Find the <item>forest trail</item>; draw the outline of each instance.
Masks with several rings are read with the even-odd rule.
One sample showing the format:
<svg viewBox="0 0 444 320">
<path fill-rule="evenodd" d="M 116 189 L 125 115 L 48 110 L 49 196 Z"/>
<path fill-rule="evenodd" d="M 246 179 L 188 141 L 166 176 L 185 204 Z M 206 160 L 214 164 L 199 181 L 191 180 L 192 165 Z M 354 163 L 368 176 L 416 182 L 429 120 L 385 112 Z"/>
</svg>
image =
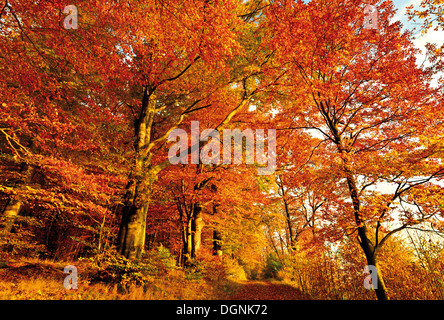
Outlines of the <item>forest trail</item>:
<svg viewBox="0 0 444 320">
<path fill-rule="evenodd" d="M 235 300 L 311 300 L 307 295 L 303 293 L 298 289 L 292 286 L 287 284 L 279 283 L 268 281 L 241 281 L 241 288 L 233 295 L 228 299 Z"/>
</svg>

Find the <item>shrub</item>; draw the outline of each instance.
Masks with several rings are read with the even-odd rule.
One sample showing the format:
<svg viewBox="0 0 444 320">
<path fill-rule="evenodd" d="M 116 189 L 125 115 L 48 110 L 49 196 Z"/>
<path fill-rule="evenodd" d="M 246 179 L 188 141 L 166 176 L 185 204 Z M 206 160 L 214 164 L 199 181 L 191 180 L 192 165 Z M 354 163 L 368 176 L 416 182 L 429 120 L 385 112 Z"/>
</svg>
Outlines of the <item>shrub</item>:
<svg viewBox="0 0 444 320">
<path fill-rule="evenodd" d="M 264 278 L 275 278 L 278 276 L 278 272 L 282 270 L 283 266 L 283 265 L 281 261 L 277 255 L 270 253 L 267 257 L 266 263 L 263 274 Z"/>
<path fill-rule="evenodd" d="M 227 271 L 227 275 L 234 279 L 239 280 L 245 280 L 247 279 L 247 275 L 244 269 L 239 263 L 237 259 L 233 259 L 229 257 L 225 257 L 224 261 L 224 265 Z"/>
<path fill-rule="evenodd" d="M 226 272 L 224 264 L 223 264 L 220 256 L 215 256 L 208 250 L 203 249 L 199 251 L 197 259 L 193 260 L 190 266 L 185 270 L 186 278 L 192 280 L 200 279 L 204 278 L 208 280 L 219 280 L 226 277 Z"/>
<path fill-rule="evenodd" d="M 146 252 L 142 256 L 142 261 L 146 264 L 150 264 L 155 267 L 158 274 L 165 274 L 170 270 L 176 268 L 176 260 L 174 256 L 170 253 L 169 249 L 160 244 L 156 249 Z"/>
<path fill-rule="evenodd" d="M 155 277 L 165 275 L 171 269 L 176 268 L 174 256 L 172 256 L 168 249 L 161 245 L 155 250 L 144 253 L 141 260 L 129 260 L 122 256 L 117 254 L 115 250 L 110 250 L 106 251 L 99 256 L 81 260 L 91 260 L 93 266 L 93 270 L 89 277 L 91 282 L 105 282 L 111 284 L 118 284 L 126 289 L 129 285 L 145 285 L 152 282 Z"/>
</svg>

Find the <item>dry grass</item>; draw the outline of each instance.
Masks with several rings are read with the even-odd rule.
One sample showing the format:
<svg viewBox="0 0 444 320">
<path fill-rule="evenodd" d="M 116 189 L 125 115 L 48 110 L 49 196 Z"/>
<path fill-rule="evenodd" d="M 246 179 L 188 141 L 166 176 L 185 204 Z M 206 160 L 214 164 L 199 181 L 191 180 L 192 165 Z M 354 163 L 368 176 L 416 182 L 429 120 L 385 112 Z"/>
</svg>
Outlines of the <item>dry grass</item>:
<svg viewBox="0 0 444 320">
<path fill-rule="evenodd" d="M 148 283 L 142 286 L 130 285 L 124 288 L 121 284 L 90 283 L 88 276 L 88 265 L 77 262 L 61 262 L 34 260 L 11 261 L 0 268 L 0 299 L 5 300 L 132 300 L 156 300 L 225 299 L 236 290 L 236 283 L 228 280 L 212 281 L 203 279 L 193 280 L 186 279 L 183 270 L 173 270 L 161 278 L 154 278 Z M 78 289 L 66 290 L 63 285 L 63 280 L 68 275 L 63 273 L 63 267 L 70 264 L 76 265 L 78 269 Z"/>
</svg>

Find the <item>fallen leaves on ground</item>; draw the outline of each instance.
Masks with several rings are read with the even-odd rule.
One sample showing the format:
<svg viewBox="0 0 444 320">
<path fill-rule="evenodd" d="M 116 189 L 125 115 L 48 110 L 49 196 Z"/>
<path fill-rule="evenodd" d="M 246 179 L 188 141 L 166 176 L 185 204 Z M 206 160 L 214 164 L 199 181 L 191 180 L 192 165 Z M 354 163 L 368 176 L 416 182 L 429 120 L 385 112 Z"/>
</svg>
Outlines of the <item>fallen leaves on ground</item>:
<svg viewBox="0 0 444 320">
<path fill-rule="evenodd" d="M 232 300 L 309 300 L 310 298 L 298 289 L 288 284 L 278 283 L 267 281 L 242 281 L 242 287 L 234 295 L 229 298 Z"/>
</svg>

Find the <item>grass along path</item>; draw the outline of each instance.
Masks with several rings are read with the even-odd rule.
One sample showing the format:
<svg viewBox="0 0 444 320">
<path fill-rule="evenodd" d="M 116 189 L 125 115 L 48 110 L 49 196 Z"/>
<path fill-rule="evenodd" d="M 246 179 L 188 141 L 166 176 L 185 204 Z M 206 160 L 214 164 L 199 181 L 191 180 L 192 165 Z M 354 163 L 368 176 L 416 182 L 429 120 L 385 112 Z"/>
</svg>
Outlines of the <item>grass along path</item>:
<svg viewBox="0 0 444 320">
<path fill-rule="evenodd" d="M 247 281 L 231 280 L 207 281 L 203 279 L 191 280 L 186 279 L 183 271 L 179 270 L 173 271 L 160 278 L 155 278 L 149 283 L 144 286 L 132 285 L 125 289 L 119 288 L 119 284 L 91 283 L 85 273 L 90 265 L 77 262 L 73 263 L 79 266 L 78 290 L 66 290 L 63 285 L 63 281 L 67 274 L 63 273 L 64 266 L 72 263 L 64 262 L 44 261 L 36 259 L 28 261 L 18 261 L 0 264 L 0 300 L 27 300 L 31 299 L 58 300 L 124 300 L 128 299 L 145 300 L 186 300 L 190 299 L 197 300 L 276 300 L 306 300 L 311 299 L 295 287 L 278 281 Z"/>
</svg>

